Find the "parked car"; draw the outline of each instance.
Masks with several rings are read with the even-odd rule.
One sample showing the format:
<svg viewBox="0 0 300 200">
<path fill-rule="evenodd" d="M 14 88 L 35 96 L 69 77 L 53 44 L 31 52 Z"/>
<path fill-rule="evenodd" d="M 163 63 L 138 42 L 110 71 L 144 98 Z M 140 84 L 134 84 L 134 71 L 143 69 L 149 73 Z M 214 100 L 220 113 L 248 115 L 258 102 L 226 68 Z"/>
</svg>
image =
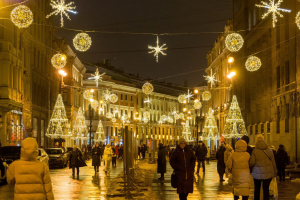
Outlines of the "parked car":
<svg viewBox="0 0 300 200">
<path fill-rule="evenodd" d="M 5 159 L 2 159 L 3 165 L 4 165 L 4 169 L 5 171 L 4 176 L 1 176 L 1 172 L 0 175 L 0 181 L 4 183 L 5 184 L 7 184 L 7 174 L 8 164 L 7 164 Z"/>
<path fill-rule="evenodd" d="M 85 161 L 86 160 L 85 153 L 82 152 L 81 148 L 77 147 L 77 148 L 82 154 L 82 159 Z M 71 150 L 72 151 L 73 151 L 73 147 L 67 147 L 67 150 L 70 155 Z"/>
<path fill-rule="evenodd" d="M 38 160 L 48 165 L 49 167 L 49 157 L 45 150 L 41 148 L 38 149 L 39 152 L 38 156 Z"/>
<path fill-rule="evenodd" d="M 8 165 L 12 163 L 13 161 L 18 160 L 20 159 L 20 155 L 21 147 L 19 146 L 3 146 L 5 147 L 0 147 L 0 153 L 1 157 L 5 159 L 5 161 Z"/>
<path fill-rule="evenodd" d="M 68 162 L 70 157 L 70 153 L 67 148 L 68 147 L 62 147 L 67 156 L 67 160 Z"/>
<path fill-rule="evenodd" d="M 49 166 L 57 166 L 57 165 L 63 168 L 65 165 L 66 167 L 68 162 L 67 157 L 67 155 L 62 148 L 48 148 L 45 150 L 49 157 Z"/>
</svg>

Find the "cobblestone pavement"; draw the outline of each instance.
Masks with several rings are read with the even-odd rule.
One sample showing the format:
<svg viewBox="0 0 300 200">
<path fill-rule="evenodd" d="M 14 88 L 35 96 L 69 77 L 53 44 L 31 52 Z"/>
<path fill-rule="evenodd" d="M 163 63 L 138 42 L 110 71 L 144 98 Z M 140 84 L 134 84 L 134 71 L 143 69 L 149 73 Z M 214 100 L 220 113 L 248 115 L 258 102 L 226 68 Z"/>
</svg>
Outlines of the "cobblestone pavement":
<svg viewBox="0 0 300 200">
<path fill-rule="evenodd" d="M 111 168 L 111 172 L 108 178 L 103 171 L 104 167 L 102 163 L 99 174 L 95 176 L 93 168 L 91 165 L 91 161 L 87 161 L 87 167 L 81 168 L 79 177 L 75 176 L 75 179 L 71 175 L 71 171 L 68 167 L 62 169 L 58 168 L 50 169 L 55 199 L 60 200 L 76 199 L 89 200 L 103 200 L 110 199 L 114 200 L 125 199 L 124 195 L 120 191 L 123 186 L 122 172 L 123 166 L 122 161 L 117 160 L 117 168 Z M 169 163 L 167 167 L 167 173 L 163 182 L 156 179 L 161 175 L 156 173 L 156 164 L 147 164 L 147 160 L 144 160 L 139 163 L 139 167 L 136 171 L 135 177 L 136 179 L 136 184 L 139 188 L 139 190 L 132 191 L 133 197 L 134 199 L 145 200 L 150 200 L 154 199 L 161 200 L 173 200 L 178 199 L 175 189 L 171 187 L 170 179 L 172 171 Z M 206 165 L 206 172 L 204 176 L 201 170 L 199 176 L 195 175 L 194 189 L 194 193 L 189 195 L 188 199 L 191 200 L 197 199 L 218 200 L 233 200 L 232 189 L 226 182 L 220 184 L 216 168 L 216 162 L 213 161 Z M 294 200 L 296 195 L 300 192 L 300 179 L 292 180 L 287 179 L 286 181 L 278 184 L 279 192 L 279 200 Z M 0 185 L 0 200 L 13 200 L 13 189 L 7 185 Z M 253 180 L 251 186 L 251 194 L 250 199 L 253 199 Z"/>
</svg>

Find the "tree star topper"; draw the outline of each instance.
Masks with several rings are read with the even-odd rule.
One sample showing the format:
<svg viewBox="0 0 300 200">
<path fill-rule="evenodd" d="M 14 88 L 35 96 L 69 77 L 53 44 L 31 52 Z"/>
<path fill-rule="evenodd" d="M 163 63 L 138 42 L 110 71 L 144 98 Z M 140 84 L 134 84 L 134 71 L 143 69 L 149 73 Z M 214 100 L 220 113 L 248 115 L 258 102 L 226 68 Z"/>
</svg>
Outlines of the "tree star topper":
<svg viewBox="0 0 300 200">
<path fill-rule="evenodd" d="M 54 11 L 45 17 L 48 18 L 53 15 L 57 15 L 60 14 L 61 18 L 61 27 L 65 26 L 64 25 L 63 14 L 70 20 L 71 20 L 67 12 L 70 12 L 74 14 L 77 14 L 77 12 L 72 9 L 74 9 L 77 7 L 73 6 L 75 7 L 70 6 L 75 3 L 73 2 L 71 2 L 67 4 L 66 5 L 65 0 L 56 0 L 56 2 L 53 0 L 51 0 L 51 2 L 50 4 L 55 11 Z"/>
<path fill-rule="evenodd" d="M 93 79 L 94 79 L 96 83 L 96 87 L 98 87 L 98 82 L 99 80 L 102 81 L 102 77 L 106 74 L 105 73 L 101 74 L 99 72 L 97 68 L 95 74 L 91 74 L 91 76 L 94 76 L 90 78 Z"/>
<path fill-rule="evenodd" d="M 159 43 L 159 38 L 157 35 L 157 46 L 155 47 L 153 47 L 149 45 L 148 48 L 152 50 L 153 51 L 148 52 L 150 53 L 154 53 L 154 55 L 156 58 L 156 62 L 158 62 L 158 56 L 160 52 L 162 55 L 166 55 L 167 54 L 162 51 L 167 50 L 166 44 L 163 44 L 160 48 Z"/>
<path fill-rule="evenodd" d="M 280 18 L 281 16 L 283 19 L 283 15 L 279 11 L 286 12 L 290 13 L 291 11 L 291 10 L 279 8 L 280 4 L 284 1 L 283 0 L 279 0 L 275 5 L 275 0 L 269 0 L 269 4 L 265 3 L 267 2 L 261 1 L 262 5 L 256 4 L 257 7 L 267 8 L 268 10 L 262 17 L 262 19 L 266 18 L 270 13 L 272 13 L 273 19 L 273 27 L 275 27 L 275 23 L 277 22 L 277 18 L 276 14 L 278 14 Z"/>
</svg>

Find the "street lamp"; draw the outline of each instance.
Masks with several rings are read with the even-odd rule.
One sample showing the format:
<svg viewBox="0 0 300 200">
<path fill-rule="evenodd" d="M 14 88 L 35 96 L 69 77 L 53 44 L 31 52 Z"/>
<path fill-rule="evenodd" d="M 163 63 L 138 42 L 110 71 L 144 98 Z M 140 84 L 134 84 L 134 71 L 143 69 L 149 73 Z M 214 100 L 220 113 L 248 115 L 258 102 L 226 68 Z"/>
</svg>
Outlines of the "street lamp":
<svg viewBox="0 0 300 200">
<path fill-rule="evenodd" d="M 234 71 L 230 73 L 226 76 L 230 79 L 233 78 L 236 74 Z"/>
</svg>

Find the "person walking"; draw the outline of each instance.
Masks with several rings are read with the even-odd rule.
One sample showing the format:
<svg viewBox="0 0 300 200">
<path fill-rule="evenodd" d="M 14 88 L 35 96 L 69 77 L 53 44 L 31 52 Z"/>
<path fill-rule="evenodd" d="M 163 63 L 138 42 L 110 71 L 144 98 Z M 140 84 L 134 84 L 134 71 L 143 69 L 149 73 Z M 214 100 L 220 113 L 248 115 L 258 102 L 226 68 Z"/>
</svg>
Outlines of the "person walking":
<svg viewBox="0 0 300 200">
<path fill-rule="evenodd" d="M 220 180 L 220 182 L 226 181 L 223 178 L 225 171 L 225 165 L 224 158 L 225 148 L 222 144 L 216 154 L 217 164 L 217 170 L 219 174 Z"/>
<path fill-rule="evenodd" d="M 159 177 L 158 179 L 160 180 L 164 180 L 164 173 L 166 173 L 166 160 L 167 152 L 163 145 L 163 144 L 160 143 L 159 145 L 159 149 L 157 163 L 157 173 L 160 173 L 161 175 L 160 179 Z"/>
<path fill-rule="evenodd" d="M 145 158 L 145 154 L 147 150 L 147 148 L 145 144 L 142 146 L 142 156 L 144 160 Z"/>
<path fill-rule="evenodd" d="M 276 165 L 278 170 L 280 181 L 285 181 L 285 171 L 286 167 L 289 163 L 288 155 L 284 148 L 284 145 L 280 144 L 279 147 L 279 148 L 275 156 L 276 160 Z"/>
<path fill-rule="evenodd" d="M 206 158 L 207 164 L 209 164 L 211 152 L 210 147 L 207 147 L 207 153 Z"/>
<path fill-rule="evenodd" d="M 99 172 L 99 167 L 101 164 L 101 159 L 100 154 L 101 156 L 101 150 L 99 146 L 99 145 L 98 141 L 92 151 L 92 166 L 94 166 L 94 168 L 95 174 Z"/>
<path fill-rule="evenodd" d="M 263 194 L 264 200 L 269 200 L 269 188 L 272 178 L 277 176 L 277 172 L 276 165 L 274 157 L 273 152 L 268 146 L 264 140 L 264 136 L 260 134 L 257 137 L 257 141 L 255 147 L 255 148 L 252 152 L 252 154 L 250 160 L 250 168 L 254 168 L 252 170 L 252 175 L 254 179 L 254 200 L 259 200 L 260 198 L 260 193 L 261 183 L 263 183 Z"/>
<path fill-rule="evenodd" d="M 119 143 L 116 147 L 115 152 L 116 157 L 119 157 Z"/>
<path fill-rule="evenodd" d="M 105 148 L 103 158 L 105 162 L 105 173 L 108 177 L 110 174 L 110 166 L 112 159 L 113 151 L 110 145 L 111 144 L 107 144 Z"/>
<path fill-rule="evenodd" d="M 251 154 L 250 155 L 251 157 L 253 149 L 253 148 L 249 146 L 249 137 L 246 135 L 244 135 L 241 139 L 245 141 L 247 144 L 247 153 Z"/>
<path fill-rule="evenodd" d="M 121 145 L 119 149 L 119 158 L 123 159 L 123 145 Z"/>
<path fill-rule="evenodd" d="M 225 166 L 229 158 L 234 151 L 232 147 L 228 144 L 226 144 L 225 148 L 226 150 L 224 154 L 224 160 Z M 228 178 L 228 172 L 229 174 L 228 169 L 227 166 L 225 170 L 226 178 Z"/>
<path fill-rule="evenodd" d="M 171 156 L 171 158 L 170 162 L 171 166 L 174 170 L 177 178 L 178 183 L 177 192 L 179 195 L 179 199 L 182 200 L 187 200 L 187 197 L 189 193 L 193 193 L 193 182 L 195 166 L 196 158 L 193 152 L 190 148 L 186 146 L 186 140 L 182 137 L 180 137 L 179 141 L 179 145 L 174 151 Z"/>
<path fill-rule="evenodd" d="M 74 145 L 73 150 L 70 154 L 69 161 L 69 166 L 70 170 L 72 167 L 72 175 L 75 176 L 75 167 L 77 170 L 77 176 L 79 176 L 79 168 L 82 167 L 87 166 L 85 162 L 84 162 L 82 158 L 82 154 L 80 150 L 79 151 L 76 145 Z"/>
<path fill-rule="evenodd" d="M 52 189 L 52 183 L 48 167 L 45 163 L 38 161 L 38 144 L 34 138 L 27 138 L 22 142 L 20 160 L 14 161 L 9 167 L 7 171 L 7 180 L 10 185 L 15 187 L 14 194 L 14 200 L 37 199 L 54 200 L 54 195 Z"/>
<path fill-rule="evenodd" d="M 207 148 L 206 148 L 204 143 L 201 141 L 200 141 L 195 153 L 197 158 L 198 163 L 197 170 L 197 174 L 199 174 L 200 165 L 202 162 L 203 173 L 205 173 L 205 161 L 207 153 Z"/>
<path fill-rule="evenodd" d="M 248 200 L 248 199 L 250 195 L 250 170 L 249 166 L 250 154 L 246 152 L 247 150 L 247 144 L 244 140 L 240 140 L 236 142 L 235 147 L 235 152 L 232 153 L 229 157 L 227 162 L 226 165 L 228 169 L 232 174 L 234 200 L 238 200 L 240 195 L 241 197 L 242 195 L 242 200 Z"/>
</svg>

